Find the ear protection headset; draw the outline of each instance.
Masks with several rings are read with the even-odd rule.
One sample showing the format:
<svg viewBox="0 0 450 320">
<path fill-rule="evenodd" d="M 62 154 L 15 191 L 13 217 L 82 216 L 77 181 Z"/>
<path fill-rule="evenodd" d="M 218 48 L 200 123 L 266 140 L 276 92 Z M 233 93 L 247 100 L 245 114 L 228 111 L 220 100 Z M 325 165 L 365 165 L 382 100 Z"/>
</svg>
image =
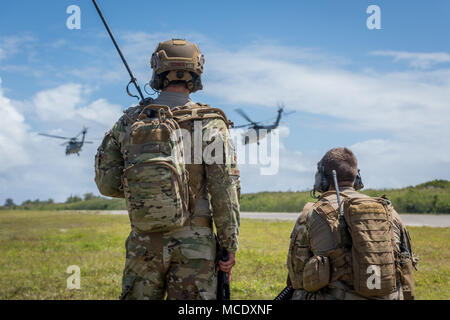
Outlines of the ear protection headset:
<svg viewBox="0 0 450 320">
<path fill-rule="evenodd" d="M 317 171 L 315 175 L 315 181 L 314 186 L 312 191 L 312 195 L 315 199 L 319 197 L 315 195 L 316 192 L 323 193 L 329 190 L 330 184 L 326 175 L 325 172 L 324 165 L 323 167 L 321 160 L 317 165 Z M 356 190 L 360 190 L 365 187 L 364 186 L 359 169 L 358 168 L 358 172 L 355 178 L 354 183 L 354 189 Z"/>
<path fill-rule="evenodd" d="M 356 178 L 355 176 L 354 187 L 355 190 L 360 190 L 364 188 L 364 184 L 363 184 L 359 168 L 358 171 Z"/>
<path fill-rule="evenodd" d="M 323 167 L 321 160 L 317 165 L 317 171 L 315 175 L 315 181 L 314 188 L 313 190 L 321 193 L 325 192 L 329 189 L 330 185 L 330 184 L 326 176 L 324 166 Z"/>
</svg>

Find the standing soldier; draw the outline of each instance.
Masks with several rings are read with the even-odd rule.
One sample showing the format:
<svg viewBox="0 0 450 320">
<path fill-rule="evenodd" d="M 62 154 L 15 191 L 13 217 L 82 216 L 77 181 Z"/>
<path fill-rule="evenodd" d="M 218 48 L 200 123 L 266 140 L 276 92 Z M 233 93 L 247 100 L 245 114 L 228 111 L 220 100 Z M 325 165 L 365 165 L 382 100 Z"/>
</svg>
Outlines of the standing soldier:
<svg viewBox="0 0 450 320">
<path fill-rule="evenodd" d="M 195 44 L 185 40 L 173 39 L 159 44 L 151 59 L 153 74 L 150 84 L 153 89 L 161 92 L 156 99 L 147 99 L 139 105 L 128 109 L 105 136 L 96 156 L 95 166 L 97 186 L 103 195 L 126 199 L 131 225 L 131 232 L 126 241 L 126 262 L 123 274 L 121 299 L 216 299 L 217 269 L 227 273 L 230 279 L 238 245 L 239 223 L 239 173 L 229 130 L 230 123 L 222 111 L 204 104 L 191 102 L 189 94 L 202 89 L 201 75 L 203 71 L 204 58 Z M 228 261 L 219 261 L 216 268 L 216 240 L 218 245 L 229 253 Z M 217 238 L 213 231 L 213 222 L 217 231 Z"/>
<path fill-rule="evenodd" d="M 414 291 L 413 269 L 418 261 L 413 255 L 409 235 L 398 214 L 387 198 L 372 198 L 356 191 L 363 187 L 357 164 L 357 160 L 352 151 L 346 148 L 336 148 L 327 152 L 318 164 L 314 191 L 322 192 L 317 203 L 307 203 L 299 217 L 292 232 L 287 262 L 288 270 L 288 285 L 294 289 L 292 300 L 333 299 L 414 299 Z"/>
</svg>

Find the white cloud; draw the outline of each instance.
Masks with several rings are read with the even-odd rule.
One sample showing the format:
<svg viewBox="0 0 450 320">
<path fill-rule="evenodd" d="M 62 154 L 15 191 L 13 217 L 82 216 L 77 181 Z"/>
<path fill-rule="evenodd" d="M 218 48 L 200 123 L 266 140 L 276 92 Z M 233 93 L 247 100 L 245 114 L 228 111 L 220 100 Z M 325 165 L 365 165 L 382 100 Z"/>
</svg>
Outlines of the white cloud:
<svg viewBox="0 0 450 320">
<path fill-rule="evenodd" d="M 105 126 L 111 126 L 121 115 L 120 108 L 121 110 L 121 105 L 115 105 L 110 103 L 105 99 L 102 98 L 94 101 L 88 105 L 84 107 L 78 109 L 76 113 L 84 119 L 94 121 L 101 124 Z"/>
<path fill-rule="evenodd" d="M 2 115 L 0 118 L 0 163 L 2 164 L 0 167 L 0 173 L 6 171 L 15 166 L 27 164 L 30 159 L 25 145 L 27 138 L 27 133 L 28 127 L 25 123 L 25 119 L 15 108 L 12 101 L 6 97 L 4 95 L 1 85 L 1 77 L 0 79 L 0 114 Z"/>
<path fill-rule="evenodd" d="M 30 58 L 34 53 L 33 48 L 38 39 L 33 36 L 26 34 L 27 35 L 16 36 L 18 35 L 2 37 L 0 39 L 0 60 L 4 59 L 9 58 L 19 53 L 25 52 Z"/>
<path fill-rule="evenodd" d="M 209 73 L 211 80 L 207 85 L 208 93 L 234 104 L 249 104 L 265 106 L 275 106 L 276 100 L 282 99 L 289 108 L 317 114 L 321 114 L 357 123 L 363 130 L 388 130 L 392 132 L 398 132 L 418 126 L 434 127 L 443 124 L 443 116 L 450 116 L 450 110 L 447 106 L 450 99 L 450 81 L 448 69 L 433 73 L 434 82 L 427 81 L 428 72 L 416 73 L 375 74 L 371 75 L 334 68 L 323 69 L 319 66 L 282 61 L 271 55 L 266 56 L 258 50 L 244 50 L 237 52 L 222 52 L 213 54 L 210 58 Z"/>
<path fill-rule="evenodd" d="M 104 99 L 99 99 L 88 104 L 86 104 L 87 97 L 89 93 L 89 89 L 79 84 L 70 83 L 62 85 L 56 88 L 42 91 L 36 94 L 32 100 L 32 106 L 34 107 L 39 118 L 45 121 L 61 121 L 73 119 L 77 117 L 82 119 L 96 122 L 105 125 L 111 125 L 120 115 L 121 106 L 111 104 Z"/>
<path fill-rule="evenodd" d="M 391 73 L 368 73 L 355 71 L 351 72 L 341 67 L 323 67 L 317 63 L 306 63 L 278 57 L 292 57 L 297 48 L 284 47 L 277 56 L 265 47 L 260 49 L 253 47 L 233 52 L 223 50 L 210 53 L 207 67 L 209 80 L 205 87 L 208 94 L 233 105 L 252 105 L 268 107 L 275 107 L 278 100 L 282 100 L 290 108 L 313 114 L 317 120 L 323 117 L 335 119 L 335 123 L 323 129 L 332 138 L 339 136 L 339 132 L 354 132 L 354 138 L 368 134 L 380 137 L 366 141 L 363 137 L 358 143 L 342 140 L 338 146 L 351 146 L 360 158 L 360 165 L 369 187 L 399 187 L 417 183 L 436 178 L 450 179 L 450 128 L 447 124 L 450 117 L 450 69 L 440 69 L 432 71 L 419 70 Z M 281 178 L 286 189 L 298 185 L 298 175 L 288 168 L 303 167 L 305 163 L 311 166 L 311 172 L 315 171 L 315 164 L 323 154 L 315 154 L 315 161 L 311 160 L 314 153 L 328 143 L 322 140 L 316 150 L 301 150 L 302 154 L 295 154 L 292 150 L 281 152 L 285 166 L 280 171 L 280 176 L 275 179 L 275 185 Z M 253 185 L 248 188 L 273 189 L 272 181 L 263 182 L 261 177 L 252 177 Z"/>
<path fill-rule="evenodd" d="M 450 113 L 446 102 L 450 100 L 450 85 L 447 71 L 432 73 L 436 80 L 441 79 L 441 83 L 430 83 L 422 78 L 428 77 L 425 71 L 419 79 L 417 73 L 377 74 L 369 75 L 337 68 L 324 68 L 317 66 L 280 60 L 271 54 L 267 55 L 256 49 L 248 50 L 244 49 L 238 52 L 218 52 L 211 55 L 208 74 L 211 80 L 206 87 L 208 93 L 234 104 L 249 104 L 265 106 L 275 106 L 277 100 L 282 99 L 288 107 L 315 114 L 322 114 L 350 121 L 356 121 L 365 130 L 378 130 L 401 131 L 408 127 L 426 124 L 432 126 L 442 123 L 442 115 Z"/>
<path fill-rule="evenodd" d="M 242 143 L 240 137 L 235 141 L 241 174 L 241 185 L 244 193 L 263 191 L 277 191 L 290 190 L 294 191 L 310 189 L 312 187 L 315 169 L 318 155 L 313 152 L 304 152 L 290 149 L 283 140 L 290 135 L 290 129 L 286 126 L 280 126 L 279 130 L 274 131 L 264 138 L 260 140 L 261 145 L 252 144 L 246 148 L 242 148 Z M 272 145 L 278 141 L 279 149 L 279 158 L 274 158 Z M 261 154 L 266 154 L 266 163 L 262 163 L 260 158 Z M 277 173 L 274 175 L 262 175 L 262 167 L 266 172 Z M 251 163 L 249 160 L 251 157 L 258 160 L 256 164 Z M 278 135 L 278 139 L 274 139 L 272 135 Z M 266 170 L 270 167 L 275 170 Z M 278 163 L 273 165 L 274 160 Z"/>
<path fill-rule="evenodd" d="M 409 63 L 411 66 L 425 69 L 441 63 L 450 63 L 450 54 L 443 52 L 420 53 L 416 52 L 395 51 L 391 50 L 380 50 L 371 52 L 372 55 L 381 56 L 385 56 L 394 58 L 394 61 L 401 61 L 403 60 Z"/>
<path fill-rule="evenodd" d="M 72 118 L 76 111 L 75 107 L 82 102 L 83 87 L 78 84 L 65 84 L 53 89 L 45 90 L 40 92 L 35 95 L 32 102 L 36 109 L 37 114 L 39 118 L 45 121 L 53 120 L 57 121 L 66 120 Z"/>
<path fill-rule="evenodd" d="M 382 139 L 376 139 L 359 142 L 350 146 L 358 158 L 364 183 L 372 188 L 401 187 L 412 185 L 435 179 L 450 179 L 450 159 L 448 151 L 448 138 L 443 144 L 438 141 L 435 142 L 430 139 L 424 139 L 418 140 L 413 139 L 394 139 L 390 140 Z"/>
<path fill-rule="evenodd" d="M 39 92 L 29 101 L 13 101 L 6 97 L 0 86 L 0 149 L 0 201 L 10 197 L 19 202 L 28 199 L 45 199 L 52 198 L 58 201 L 65 200 L 69 195 L 74 194 L 82 195 L 86 192 L 97 192 L 94 180 L 94 155 L 103 135 L 121 115 L 120 106 L 111 104 L 106 99 L 99 99 L 89 103 L 89 94 L 90 90 L 78 84 L 66 84 L 59 87 Z M 79 156 L 65 156 L 64 147 L 60 145 L 62 141 L 37 135 L 37 131 L 71 137 L 79 133 L 83 126 L 89 127 L 87 139 L 94 140 L 94 144 L 86 144 Z"/>
</svg>

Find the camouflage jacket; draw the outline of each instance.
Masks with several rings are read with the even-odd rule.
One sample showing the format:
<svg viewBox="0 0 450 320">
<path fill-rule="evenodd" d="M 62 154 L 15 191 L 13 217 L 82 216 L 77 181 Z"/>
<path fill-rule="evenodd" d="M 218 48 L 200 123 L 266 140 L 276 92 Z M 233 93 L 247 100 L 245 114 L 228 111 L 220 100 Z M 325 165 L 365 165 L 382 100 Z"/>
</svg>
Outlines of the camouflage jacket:
<svg viewBox="0 0 450 320">
<path fill-rule="evenodd" d="M 231 151 L 233 162 L 210 163 L 203 161 L 186 164 L 186 168 L 189 174 L 189 186 L 197 198 L 191 213 L 191 219 L 197 216 L 210 217 L 214 220 L 220 245 L 230 252 L 236 252 L 238 248 L 238 239 L 240 219 L 239 214 L 239 205 L 240 187 L 239 174 L 234 153 L 234 149 L 227 124 L 222 119 L 206 119 L 195 122 L 201 127 L 203 136 L 202 143 L 202 154 L 207 151 L 209 144 L 213 141 L 220 144 L 221 148 L 224 152 L 224 157 L 231 158 L 227 153 Z M 97 152 L 95 160 L 95 180 L 99 190 L 104 196 L 123 198 L 124 194 L 122 182 L 122 174 L 124 169 L 124 157 L 122 145 L 127 129 L 137 118 L 142 110 L 143 106 L 136 106 L 125 111 L 123 115 L 106 134 Z M 192 132 L 194 128 L 194 121 L 184 123 L 181 127 Z M 195 145 L 195 134 L 191 134 L 192 155 L 198 154 L 194 151 Z M 192 108 L 204 104 L 196 104 L 190 101 L 181 108 Z"/>
</svg>

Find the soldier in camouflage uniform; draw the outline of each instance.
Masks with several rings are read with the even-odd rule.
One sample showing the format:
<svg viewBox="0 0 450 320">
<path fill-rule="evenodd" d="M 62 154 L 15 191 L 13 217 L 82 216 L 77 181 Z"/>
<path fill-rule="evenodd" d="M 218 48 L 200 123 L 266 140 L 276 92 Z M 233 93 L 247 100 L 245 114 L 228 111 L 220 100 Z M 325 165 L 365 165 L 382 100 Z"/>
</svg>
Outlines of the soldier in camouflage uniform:
<svg viewBox="0 0 450 320">
<path fill-rule="evenodd" d="M 235 262 L 235 254 L 238 249 L 239 219 L 239 196 L 240 192 L 239 175 L 226 117 L 207 119 L 180 123 L 181 127 L 193 133 L 195 127 L 199 128 L 204 135 L 209 135 L 201 140 L 201 155 L 211 141 L 218 142 L 228 159 L 231 153 L 232 161 L 212 163 L 199 158 L 196 148 L 196 134 L 192 134 L 192 154 L 195 158 L 185 166 L 189 177 L 190 200 L 189 205 L 189 220 L 181 227 L 169 232 L 142 232 L 132 223 L 132 230 L 126 242 L 126 261 L 123 275 L 121 299 L 215 299 L 217 283 L 216 273 L 218 268 L 230 275 Z M 193 108 L 204 108 L 209 106 L 192 102 L 188 94 L 202 89 L 200 76 L 203 70 L 204 58 L 196 45 L 184 40 L 172 39 L 159 44 L 152 58 L 153 77 L 151 83 L 152 88 L 161 92 L 155 100 L 150 99 L 141 105 L 128 109 L 107 134 L 97 152 L 95 167 L 97 186 L 103 195 L 120 198 L 124 197 L 123 174 L 128 153 L 123 147 L 126 132 L 142 111 L 145 105 L 165 105 L 174 110 L 189 110 Z M 230 260 L 216 262 L 216 241 L 229 252 Z M 213 230 L 213 222 L 217 230 L 217 241 Z"/>
<path fill-rule="evenodd" d="M 288 273 L 288 285 L 295 290 L 291 299 L 295 300 L 363 300 L 368 298 L 358 294 L 346 281 L 352 273 L 352 258 L 348 254 L 344 254 L 341 248 L 339 240 L 340 236 L 333 231 L 327 221 L 333 216 L 338 214 L 338 202 L 333 182 L 326 182 L 328 186 L 327 190 L 320 190 L 321 194 L 317 204 L 330 203 L 333 210 L 328 213 L 329 217 L 319 212 L 314 203 L 307 203 L 303 209 L 297 221 L 291 234 L 291 239 L 287 261 Z M 356 191 L 355 188 L 360 189 L 362 185 L 357 167 L 357 160 L 353 153 L 348 148 L 336 148 L 327 152 L 317 166 L 323 168 L 322 175 L 319 167 L 316 176 L 315 190 L 320 189 L 321 179 L 332 181 L 332 169 L 337 172 L 339 189 L 342 197 L 363 199 L 371 198 Z M 391 294 L 376 298 L 393 300 L 414 299 L 414 284 L 412 269 L 418 261 L 413 255 L 409 235 L 398 214 L 390 204 L 388 208 L 392 217 L 392 227 L 397 252 L 403 252 L 397 258 L 402 260 L 397 264 L 397 290 Z M 319 290 L 310 291 L 306 289 L 305 281 L 315 276 L 311 269 L 304 273 L 307 264 L 315 257 L 315 271 L 319 270 L 325 263 L 324 256 L 328 259 L 330 265 L 325 287 Z M 354 185 L 359 183 L 359 187 Z"/>
</svg>

